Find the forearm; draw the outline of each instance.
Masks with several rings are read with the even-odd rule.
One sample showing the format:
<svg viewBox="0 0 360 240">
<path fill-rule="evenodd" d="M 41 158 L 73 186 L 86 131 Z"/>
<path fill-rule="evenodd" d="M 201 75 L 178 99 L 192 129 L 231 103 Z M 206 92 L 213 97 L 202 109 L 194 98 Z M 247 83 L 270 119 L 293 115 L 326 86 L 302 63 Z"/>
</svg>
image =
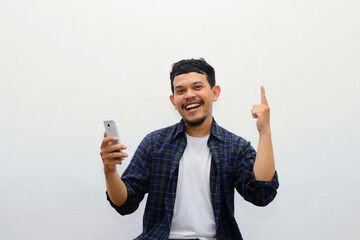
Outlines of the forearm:
<svg viewBox="0 0 360 240">
<path fill-rule="evenodd" d="M 271 181 L 275 173 L 275 166 L 273 150 L 271 136 L 271 131 L 270 130 L 266 131 L 260 132 L 260 136 L 258 146 L 256 158 L 253 170 L 254 170 L 254 173 L 256 180 L 261 181 Z"/>
<path fill-rule="evenodd" d="M 108 194 L 111 200 L 116 206 L 120 206 L 124 204 L 127 198 L 127 190 L 126 186 L 122 180 L 121 179 L 117 171 L 112 172 L 108 173 L 105 170 L 106 185 Z"/>
</svg>

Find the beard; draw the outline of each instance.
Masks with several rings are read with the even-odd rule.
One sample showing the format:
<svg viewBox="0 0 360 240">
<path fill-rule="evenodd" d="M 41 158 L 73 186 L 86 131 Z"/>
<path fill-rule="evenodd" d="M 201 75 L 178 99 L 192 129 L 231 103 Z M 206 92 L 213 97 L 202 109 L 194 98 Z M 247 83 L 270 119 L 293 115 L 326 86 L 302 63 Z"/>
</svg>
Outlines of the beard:
<svg viewBox="0 0 360 240">
<path fill-rule="evenodd" d="M 206 116 L 202 117 L 198 119 L 191 121 L 184 119 L 184 122 L 188 125 L 192 127 L 196 127 L 201 125 L 206 119 Z"/>
</svg>

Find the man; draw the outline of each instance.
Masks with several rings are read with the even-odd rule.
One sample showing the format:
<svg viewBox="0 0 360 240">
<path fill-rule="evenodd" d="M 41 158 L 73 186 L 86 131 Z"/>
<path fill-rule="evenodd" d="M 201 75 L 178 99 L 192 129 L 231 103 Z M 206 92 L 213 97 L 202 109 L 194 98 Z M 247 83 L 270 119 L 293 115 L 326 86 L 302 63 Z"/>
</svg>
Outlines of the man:
<svg viewBox="0 0 360 240">
<path fill-rule="evenodd" d="M 275 168 L 271 138 L 269 108 L 265 95 L 265 90 L 261 86 L 261 104 L 255 105 L 252 110 L 252 116 L 257 119 L 257 128 L 260 136 L 257 154 L 249 142 L 217 125 L 212 115 L 212 104 L 219 98 L 220 88 L 215 82 L 215 70 L 203 59 L 191 59 L 180 61 L 174 64 L 170 74 L 172 94 L 169 99 L 183 119 L 178 124 L 150 133 L 142 141 L 121 178 L 116 171 L 116 165 L 123 162 L 119 159 L 129 156 L 124 152 L 115 152 L 119 150 L 125 150 L 126 146 L 122 144 L 108 145 L 112 141 L 116 141 L 116 137 L 107 137 L 105 132 L 101 148 L 101 153 L 107 185 L 107 194 L 110 204 L 122 215 L 129 214 L 135 211 L 147 192 L 148 196 L 143 221 L 143 233 L 136 239 L 152 239 L 156 240 L 169 239 L 242 239 L 241 235 L 234 217 L 234 188 L 238 191 L 244 199 L 258 206 L 265 206 L 274 199 L 279 184 Z"/>
</svg>

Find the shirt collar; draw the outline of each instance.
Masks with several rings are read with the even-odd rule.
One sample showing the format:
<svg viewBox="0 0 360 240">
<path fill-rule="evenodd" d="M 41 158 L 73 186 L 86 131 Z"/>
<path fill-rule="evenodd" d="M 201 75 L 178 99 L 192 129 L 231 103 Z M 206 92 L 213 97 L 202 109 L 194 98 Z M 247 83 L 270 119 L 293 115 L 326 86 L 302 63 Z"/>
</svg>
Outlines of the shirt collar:
<svg viewBox="0 0 360 240">
<path fill-rule="evenodd" d="M 211 131 L 211 135 L 212 135 L 222 141 L 224 141 L 223 137 L 225 137 L 220 133 L 222 132 L 220 127 L 216 122 L 214 118 L 213 118 Z"/>
<path fill-rule="evenodd" d="M 219 125 L 216 122 L 214 118 L 212 118 L 212 122 L 211 133 L 210 135 L 212 135 L 222 141 L 224 141 L 221 133 L 221 129 Z M 184 121 L 185 120 L 181 119 L 175 132 L 173 136 L 173 139 L 175 139 L 178 135 L 182 133 L 185 137 L 185 130 Z"/>
<path fill-rule="evenodd" d="M 173 140 L 174 139 L 181 133 L 185 134 L 185 128 L 183 119 L 181 119 L 181 121 L 177 124 L 177 128 L 173 136 Z"/>
</svg>

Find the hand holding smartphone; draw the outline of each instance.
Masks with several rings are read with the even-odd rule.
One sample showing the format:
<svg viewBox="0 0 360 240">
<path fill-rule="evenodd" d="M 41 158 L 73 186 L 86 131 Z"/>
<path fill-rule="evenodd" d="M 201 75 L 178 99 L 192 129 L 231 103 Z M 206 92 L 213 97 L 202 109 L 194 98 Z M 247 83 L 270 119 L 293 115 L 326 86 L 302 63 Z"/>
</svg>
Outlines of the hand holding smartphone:
<svg viewBox="0 0 360 240">
<path fill-rule="evenodd" d="M 109 145 L 120 144 L 120 140 L 117 128 L 116 122 L 113 120 L 106 120 L 105 122 L 104 120 L 104 125 L 107 136 L 107 137 L 114 136 L 118 138 L 118 140 L 116 141 L 109 142 Z M 120 150 L 115 151 L 118 152 L 120 152 Z M 120 159 L 123 160 L 123 158 Z"/>
</svg>

